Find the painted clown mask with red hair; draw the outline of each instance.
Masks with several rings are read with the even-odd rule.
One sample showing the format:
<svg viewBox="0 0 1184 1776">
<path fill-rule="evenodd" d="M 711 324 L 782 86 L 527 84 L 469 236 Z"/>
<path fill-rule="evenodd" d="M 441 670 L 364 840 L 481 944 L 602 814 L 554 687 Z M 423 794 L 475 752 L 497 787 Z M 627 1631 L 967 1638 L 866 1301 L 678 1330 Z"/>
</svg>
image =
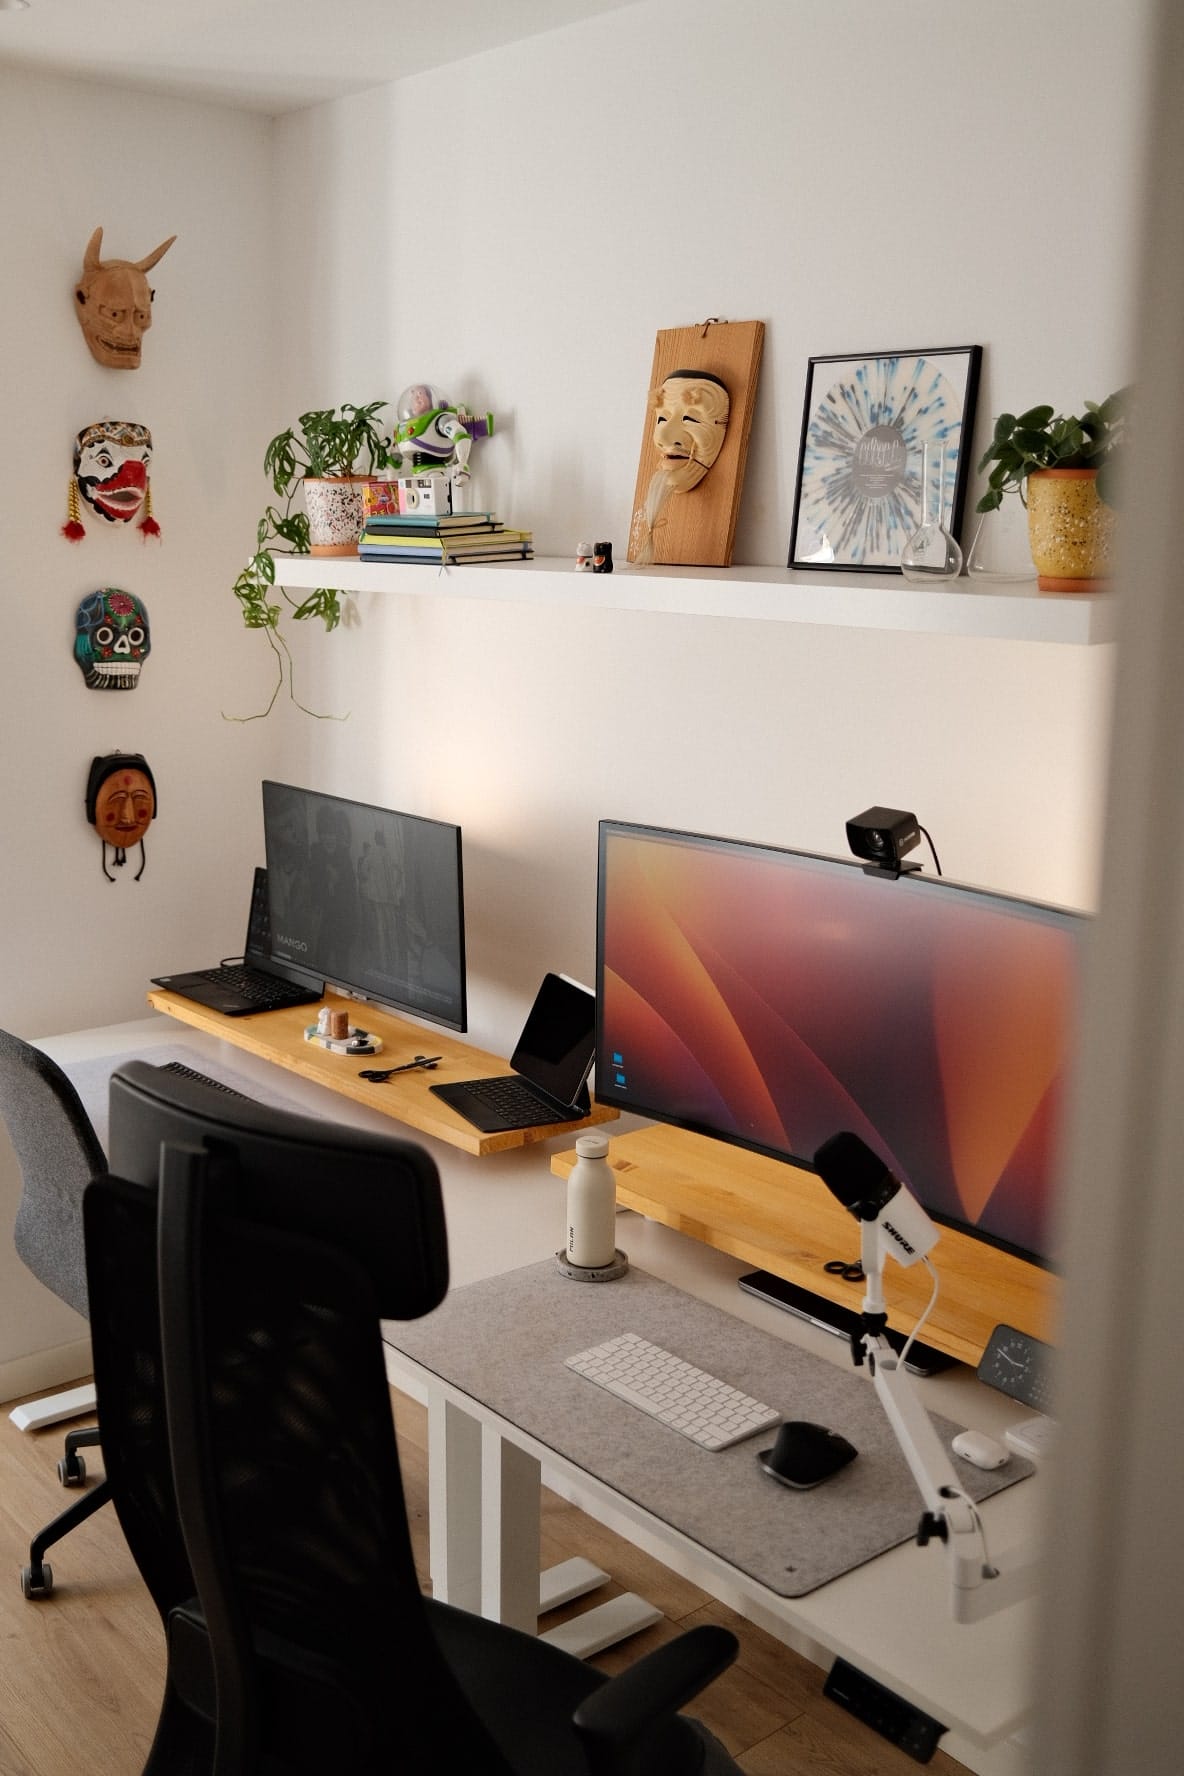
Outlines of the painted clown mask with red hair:
<svg viewBox="0 0 1184 1776">
<path fill-rule="evenodd" d="M 159 526 L 152 514 L 150 485 L 148 471 L 153 452 L 152 436 L 147 426 L 128 420 L 104 419 L 85 427 L 76 437 L 73 454 L 74 472 L 68 495 L 68 521 L 61 529 L 69 541 L 79 542 L 86 533 L 82 520 L 82 500 L 103 521 L 118 527 L 139 519 L 138 527 L 144 536 L 159 536 Z"/>
</svg>

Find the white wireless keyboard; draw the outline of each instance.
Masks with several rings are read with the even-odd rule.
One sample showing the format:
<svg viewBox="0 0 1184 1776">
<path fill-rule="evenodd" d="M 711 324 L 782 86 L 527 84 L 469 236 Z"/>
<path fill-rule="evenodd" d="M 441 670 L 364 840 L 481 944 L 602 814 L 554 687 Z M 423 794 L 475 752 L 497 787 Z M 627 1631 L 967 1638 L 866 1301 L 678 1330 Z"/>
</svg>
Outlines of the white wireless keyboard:
<svg viewBox="0 0 1184 1776">
<path fill-rule="evenodd" d="M 720 1450 L 778 1423 L 782 1415 L 739 1390 L 635 1334 L 627 1332 L 566 1359 L 567 1366 L 662 1423 L 678 1431 L 706 1450 Z"/>
</svg>

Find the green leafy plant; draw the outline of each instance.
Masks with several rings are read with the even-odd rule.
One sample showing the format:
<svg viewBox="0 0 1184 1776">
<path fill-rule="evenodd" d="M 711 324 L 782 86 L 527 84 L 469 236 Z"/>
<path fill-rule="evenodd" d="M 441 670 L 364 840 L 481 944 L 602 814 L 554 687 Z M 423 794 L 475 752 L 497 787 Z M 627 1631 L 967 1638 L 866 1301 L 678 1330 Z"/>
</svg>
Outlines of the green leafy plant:
<svg viewBox="0 0 1184 1776">
<path fill-rule="evenodd" d="M 280 506 L 268 504 L 257 526 L 255 550 L 232 585 L 246 628 L 264 631 L 277 660 L 277 683 L 263 715 L 270 713 L 286 676 L 292 696 L 292 657 L 279 627 L 284 607 L 273 596 L 278 592 L 296 622 L 318 617 L 330 632 L 341 622 L 340 594 L 333 588 L 317 588 L 298 602 L 276 583 L 275 554 L 308 554 L 310 545 L 307 514 L 293 507 L 303 479 L 375 474 L 397 462 L 378 416 L 387 403 L 377 400 L 364 406 L 345 403 L 338 409 L 310 410 L 268 443 L 263 465 Z"/>
<path fill-rule="evenodd" d="M 1129 387 L 1116 390 L 1101 403 L 1087 402 L 1081 417 L 1057 415 L 1050 405 L 1035 406 L 1019 416 L 1005 412 L 996 419 L 993 440 L 978 464 L 980 474 L 990 468 L 987 490 L 979 500 L 975 509 L 982 514 L 999 508 L 1005 493 L 1015 489 L 1026 507 L 1026 481 L 1031 472 L 1044 469 L 1081 468 L 1098 470 L 1097 490 L 1100 498 L 1112 504 L 1118 462 L 1125 444 L 1131 392 Z"/>
</svg>

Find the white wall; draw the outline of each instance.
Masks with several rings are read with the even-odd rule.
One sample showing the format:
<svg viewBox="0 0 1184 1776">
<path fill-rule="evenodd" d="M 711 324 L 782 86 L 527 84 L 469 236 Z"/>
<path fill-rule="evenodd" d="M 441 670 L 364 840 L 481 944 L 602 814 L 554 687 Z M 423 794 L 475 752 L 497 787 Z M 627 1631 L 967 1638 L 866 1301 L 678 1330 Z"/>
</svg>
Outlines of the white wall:
<svg viewBox="0 0 1184 1776">
<path fill-rule="evenodd" d="M 389 396 L 424 376 L 503 422 L 474 452 L 480 485 L 506 518 L 533 527 L 540 553 L 572 557 L 578 537 L 613 537 L 623 557 L 655 332 L 711 315 L 765 319 L 768 333 L 735 557 L 740 564 L 786 560 L 807 357 L 817 353 L 978 342 L 986 347 L 978 449 L 1000 407 L 1099 398 L 1130 375 L 1127 311 L 1131 197 L 1140 141 L 1142 11 L 1059 0 L 1041 6 L 830 3 L 654 1 L 278 123 L 287 282 L 280 345 L 290 404 Z M 1094 901 L 1112 651 L 601 613 L 583 616 L 375 594 L 358 601 L 356 627 L 309 652 L 321 706 L 352 710 L 350 722 L 306 728 L 300 769 L 313 785 L 460 820 L 465 828 L 474 1035 L 498 1047 L 510 1040 L 543 967 L 591 968 L 596 818 L 617 814 L 842 852 L 844 818 L 873 802 L 914 808 L 933 834 L 948 874 L 1078 905 Z M 1100 110 L 1111 126 L 1062 150 L 1067 114 Z M 1087 264 L 1089 293 L 1064 300 L 1064 266 Z M 1047 154 L 1058 167 L 1051 193 L 1029 169 Z M 1073 40 L 1070 97 L 1061 32 Z"/>
<path fill-rule="evenodd" d="M 314 722 L 283 703 L 265 724 L 223 720 L 263 707 L 272 678 L 265 640 L 244 634 L 228 591 L 268 492 L 259 464 L 266 439 L 308 404 L 387 396 L 424 374 L 498 417 L 499 433 L 475 452 L 490 500 L 535 531 L 540 551 L 570 556 L 580 535 L 611 536 L 623 554 L 655 331 L 711 314 L 767 321 L 766 349 L 736 551 L 739 563 L 785 560 L 807 357 L 815 353 L 980 341 L 986 349 L 979 433 L 1000 406 L 1045 397 L 1062 406 L 1104 393 L 1125 377 L 1129 189 L 1137 162 L 1142 8 L 974 6 L 743 1 L 727 10 L 654 0 L 272 125 L 237 112 L 0 71 L 0 152 L 23 176 L 6 180 L 2 216 L 23 273 L 0 286 L 0 354 L 11 413 L 21 415 L 0 521 L 15 648 L 0 714 L 9 823 L 0 863 L 5 923 L 2 1019 L 28 1034 L 133 1015 L 149 974 L 238 948 L 247 869 L 260 855 L 257 782 L 265 773 L 464 822 L 476 1037 L 500 1048 L 511 1040 L 543 967 L 589 971 L 595 819 L 611 812 L 841 851 L 843 818 L 873 801 L 916 808 L 952 874 L 1079 905 L 1094 898 L 1111 651 L 604 614 L 575 617 L 374 595 L 355 604 L 349 630 L 294 636 L 300 687 L 311 707 L 350 719 Z M 152 425 L 162 545 L 95 531 L 75 550 L 59 538 L 74 431 L 108 411 Z M 109 253 L 137 257 L 173 231 L 179 239 L 156 269 L 157 317 L 138 372 L 104 371 L 86 353 L 70 300 L 86 238 L 101 221 Z M 161 791 L 144 880 L 106 883 L 81 801 L 90 757 L 115 748 L 145 751 Z M 123 584 L 148 600 L 155 651 L 130 698 L 87 691 L 69 653 L 77 599 L 101 584 Z M 1073 109 L 1104 109 L 1109 137 L 1076 149 L 1052 201 L 1027 174 L 991 164 L 1005 117 L 1032 163 L 1064 130 L 1058 26 L 1074 24 Z M 1065 261 L 1089 263 L 1089 300 L 1055 301 Z"/>
<path fill-rule="evenodd" d="M 0 1022 L 26 1036 L 142 1015 L 148 976 L 241 949 L 251 864 L 262 860 L 258 780 L 283 742 L 286 721 L 242 727 L 222 717 L 260 708 L 269 690 L 266 642 L 243 634 L 229 586 L 251 546 L 265 488 L 259 466 L 276 404 L 270 318 L 275 306 L 269 123 L 239 113 L 0 69 L 0 198 L 6 269 L 0 284 L 0 362 L 6 414 L 0 540 L 5 646 L 0 712 L 0 778 L 6 815 L 0 853 Z M 87 538 L 73 547 L 61 537 L 76 431 L 104 415 L 140 420 L 154 433 L 151 492 L 163 535 L 159 544 L 110 529 L 86 510 Z M 139 259 L 174 232 L 179 238 L 154 270 L 155 316 L 137 371 L 106 369 L 92 360 L 75 318 L 73 293 L 87 240 L 100 224 L 108 257 Z M 90 759 L 114 750 L 143 752 L 154 772 L 161 811 L 147 838 L 145 876 L 133 883 L 139 854 L 108 884 L 100 872 L 100 843 L 82 807 Z M 74 614 L 81 596 L 104 585 L 139 593 L 148 606 L 154 648 L 132 693 L 89 691 L 73 660 Z"/>
</svg>

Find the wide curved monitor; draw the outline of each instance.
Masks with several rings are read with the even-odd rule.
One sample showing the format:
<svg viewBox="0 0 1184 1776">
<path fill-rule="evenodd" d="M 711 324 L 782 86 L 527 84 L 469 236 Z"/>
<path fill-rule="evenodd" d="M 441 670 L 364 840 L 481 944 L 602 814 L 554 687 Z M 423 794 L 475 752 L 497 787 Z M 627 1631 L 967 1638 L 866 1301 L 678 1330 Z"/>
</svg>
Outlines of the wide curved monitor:
<svg viewBox="0 0 1184 1776">
<path fill-rule="evenodd" d="M 463 1032 L 467 1025 L 461 833 L 457 825 L 266 780 L 262 787 L 272 952 L 294 978 L 328 982 L 369 1000 Z"/>
<path fill-rule="evenodd" d="M 1083 915 L 914 873 L 895 876 L 851 861 L 683 832 L 606 821 L 601 823 L 598 884 L 596 1092 L 600 1101 L 808 1167 L 821 1142 L 844 1130 L 857 1134 L 903 1179 L 934 1218 L 1043 1264 L 1051 1263 L 1052 1192 L 1074 1035 Z"/>
</svg>

